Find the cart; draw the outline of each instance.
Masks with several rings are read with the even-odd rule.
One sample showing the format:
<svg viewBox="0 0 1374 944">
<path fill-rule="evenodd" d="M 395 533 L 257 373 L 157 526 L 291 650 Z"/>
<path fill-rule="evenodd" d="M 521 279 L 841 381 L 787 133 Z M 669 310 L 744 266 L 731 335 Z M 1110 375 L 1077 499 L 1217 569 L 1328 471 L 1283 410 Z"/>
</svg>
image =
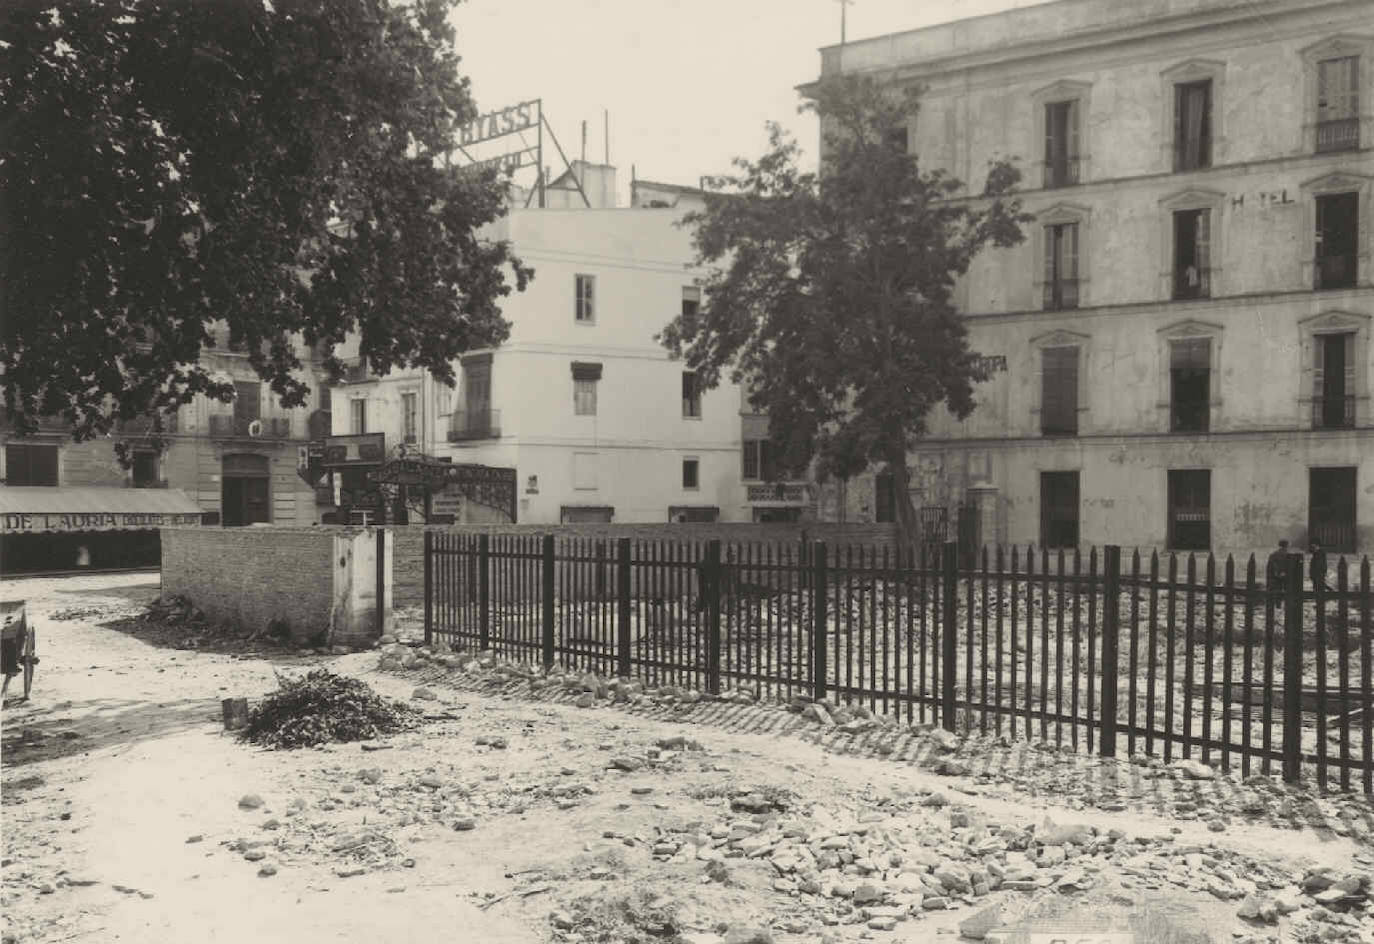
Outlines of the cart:
<svg viewBox="0 0 1374 944">
<path fill-rule="evenodd" d="M 4 698 L 13 677 L 23 671 L 23 699 L 27 700 L 30 694 L 35 667 L 40 662 L 36 654 L 36 630 L 28 623 L 24 601 L 0 601 L 0 667 L 3 671 L 3 684 L 0 688 L 0 704 Z"/>
</svg>

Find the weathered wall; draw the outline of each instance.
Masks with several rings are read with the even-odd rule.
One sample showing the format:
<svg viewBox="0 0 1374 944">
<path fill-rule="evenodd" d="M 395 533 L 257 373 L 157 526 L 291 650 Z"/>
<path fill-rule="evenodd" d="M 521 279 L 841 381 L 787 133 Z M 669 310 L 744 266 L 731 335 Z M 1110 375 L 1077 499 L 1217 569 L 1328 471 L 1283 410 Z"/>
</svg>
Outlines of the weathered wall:
<svg viewBox="0 0 1374 944">
<path fill-rule="evenodd" d="M 323 630 L 332 645 L 365 645 L 380 635 L 376 625 L 376 531 L 368 529 L 316 528 L 296 530 L 260 527 L 241 528 L 162 529 L 162 593 L 189 597 L 214 622 L 265 631 L 275 619 L 287 622 L 294 642 L 306 642 Z M 384 593 L 383 605 L 389 614 L 390 601 Z"/>
</svg>

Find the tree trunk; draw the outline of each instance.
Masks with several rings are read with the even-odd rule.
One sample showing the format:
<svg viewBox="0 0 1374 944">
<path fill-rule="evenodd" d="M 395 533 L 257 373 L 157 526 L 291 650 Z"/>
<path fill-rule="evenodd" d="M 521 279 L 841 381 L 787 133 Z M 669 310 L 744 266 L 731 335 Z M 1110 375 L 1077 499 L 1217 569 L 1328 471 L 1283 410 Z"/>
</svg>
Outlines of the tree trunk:
<svg viewBox="0 0 1374 944">
<path fill-rule="evenodd" d="M 894 502 L 899 543 L 903 547 L 915 547 L 920 541 L 920 527 L 915 508 L 910 497 L 910 472 L 904 456 L 900 459 L 890 459 L 886 464 L 886 471 L 892 476 L 894 495 Z"/>
</svg>

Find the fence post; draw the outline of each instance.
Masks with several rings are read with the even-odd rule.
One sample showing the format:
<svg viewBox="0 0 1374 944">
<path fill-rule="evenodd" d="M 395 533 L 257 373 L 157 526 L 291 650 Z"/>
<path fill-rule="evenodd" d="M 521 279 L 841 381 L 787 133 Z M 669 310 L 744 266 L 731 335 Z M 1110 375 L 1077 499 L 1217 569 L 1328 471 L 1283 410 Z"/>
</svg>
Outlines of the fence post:
<svg viewBox="0 0 1374 944">
<path fill-rule="evenodd" d="M 483 532 L 479 537 L 479 618 L 480 650 L 485 651 L 490 648 L 490 587 L 489 583 L 490 563 L 489 535 Z"/>
<path fill-rule="evenodd" d="M 542 591 L 541 599 L 542 609 L 541 620 L 543 665 L 546 672 L 552 669 L 555 659 L 554 613 L 555 573 L 555 542 L 553 534 L 545 534 L 543 538 L 541 571 Z"/>
<path fill-rule="evenodd" d="M 814 544 L 810 558 L 811 595 L 813 620 L 811 629 L 813 662 L 813 698 L 817 701 L 825 700 L 827 693 L 826 677 L 827 663 L 828 619 L 828 576 L 827 547 L 822 540 Z"/>
<path fill-rule="evenodd" d="M 718 695 L 720 691 L 721 653 L 721 627 L 720 623 L 721 607 L 721 542 L 717 539 L 708 542 L 706 551 L 707 555 L 703 574 L 705 585 L 700 590 L 707 600 L 708 638 L 706 687 L 709 694 Z"/>
<path fill-rule="evenodd" d="M 424 637 L 426 645 L 432 644 L 433 628 L 433 600 L 434 596 L 433 577 L 433 533 L 426 528 L 423 541 L 425 598 L 424 609 Z"/>
<path fill-rule="evenodd" d="M 1295 783 L 1300 780 L 1301 770 L 1302 640 L 1303 619 L 1302 602 L 1303 577 L 1301 555 L 1290 554 L 1285 589 L 1285 630 L 1284 649 L 1282 773 L 1285 782 Z"/>
<path fill-rule="evenodd" d="M 385 544 L 386 532 L 384 528 L 378 527 L 376 534 L 375 558 L 376 630 L 379 637 L 385 633 L 386 614 L 385 605 Z"/>
<path fill-rule="evenodd" d="M 1103 614 L 1101 648 L 1101 687 L 1100 698 L 1101 734 L 1099 747 L 1102 758 L 1112 758 L 1116 755 L 1119 619 L 1120 587 L 1120 546 L 1108 545 L 1104 548 L 1103 565 Z"/>
<path fill-rule="evenodd" d="M 942 668 L 941 718 L 943 729 L 952 732 L 956 731 L 956 718 L 955 711 L 957 668 L 957 637 L 958 556 L 959 546 L 956 541 L 946 541 L 943 546 L 942 563 L 942 618 L 941 637 L 943 661 Z"/>
<path fill-rule="evenodd" d="M 622 537 L 618 539 L 617 584 L 618 604 L 617 639 L 618 645 L 617 674 L 623 678 L 629 678 L 631 673 L 631 542 L 629 537 Z"/>
</svg>

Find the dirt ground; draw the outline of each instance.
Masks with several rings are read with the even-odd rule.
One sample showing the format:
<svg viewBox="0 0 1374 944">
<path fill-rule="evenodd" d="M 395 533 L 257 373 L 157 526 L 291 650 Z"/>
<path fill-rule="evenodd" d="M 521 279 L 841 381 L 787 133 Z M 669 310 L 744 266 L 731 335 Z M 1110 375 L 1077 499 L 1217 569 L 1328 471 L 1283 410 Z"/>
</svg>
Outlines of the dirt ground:
<svg viewBox="0 0 1374 944">
<path fill-rule="evenodd" d="M 1214 886 L 1283 893 L 1319 865 L 1365 873 L 1374 869 L 1364 804 L 1266 789 L 1261 806 L 1234 802 L 1238 787 L 1220 779 L 1199 784 L 1132 766 L 1110 791 L 1092 759 L 970 741 L 959 749 L 963 772 L 937 774 L 913 734 L 893 745 L 817 729 L 796 714 L 757 706 L 714 703 L 576 707 L 572 697 L 496 682 L 479 672 L 382 673 L 375 652 L 326 657 L 252 648 L 226 652 L 176 648 L 177 640 L 123 622 L 159 593 L 155 577 L 130 575 L 5 582 L 0 597 L 27 600 L 42 659 L 31 700 L 3 711 L 3 934 L 12 942 L 406 942 L 434 935 L 472 942 L 682 941 L 686 944 L 879 940 L 909 942 L 958 938 L 961 923 L 995 906 L 999 928 L 1126 927 L 1131 916 L 1154 915 L 1136 941 L 1373 940 L 1363 904 L 1328 912 L 1305 898 L 1298 912 L 1267 925 L 1237 918 L 1238 900 Z M 419 706 L 429 718 L 423 729 L 375 741 L 288 752 L 247 747 L 222 731 L 220 698 L 261 696 L 276 687 L 275 676 L 324 665 Z M 1094 843 L 1070 848 L 1069 872 L 1031 890 L 998 889 L 907 909 L 897 871 L 923 856 L 969 863 L 976 842 L 1045 827 L 1045 819 L 1085 826 Z M 858 856 L 843 875 L 881 886 L 887 906 L 831 879 L 816 893 L 781 861 L 790 844 L 836 840 Z M 702 750 L 662 749 L 657 742 L 685 734 Z M 1209 829 L 1213 811 L 1225 813 L 1224 831 Z"/>
</svg>

